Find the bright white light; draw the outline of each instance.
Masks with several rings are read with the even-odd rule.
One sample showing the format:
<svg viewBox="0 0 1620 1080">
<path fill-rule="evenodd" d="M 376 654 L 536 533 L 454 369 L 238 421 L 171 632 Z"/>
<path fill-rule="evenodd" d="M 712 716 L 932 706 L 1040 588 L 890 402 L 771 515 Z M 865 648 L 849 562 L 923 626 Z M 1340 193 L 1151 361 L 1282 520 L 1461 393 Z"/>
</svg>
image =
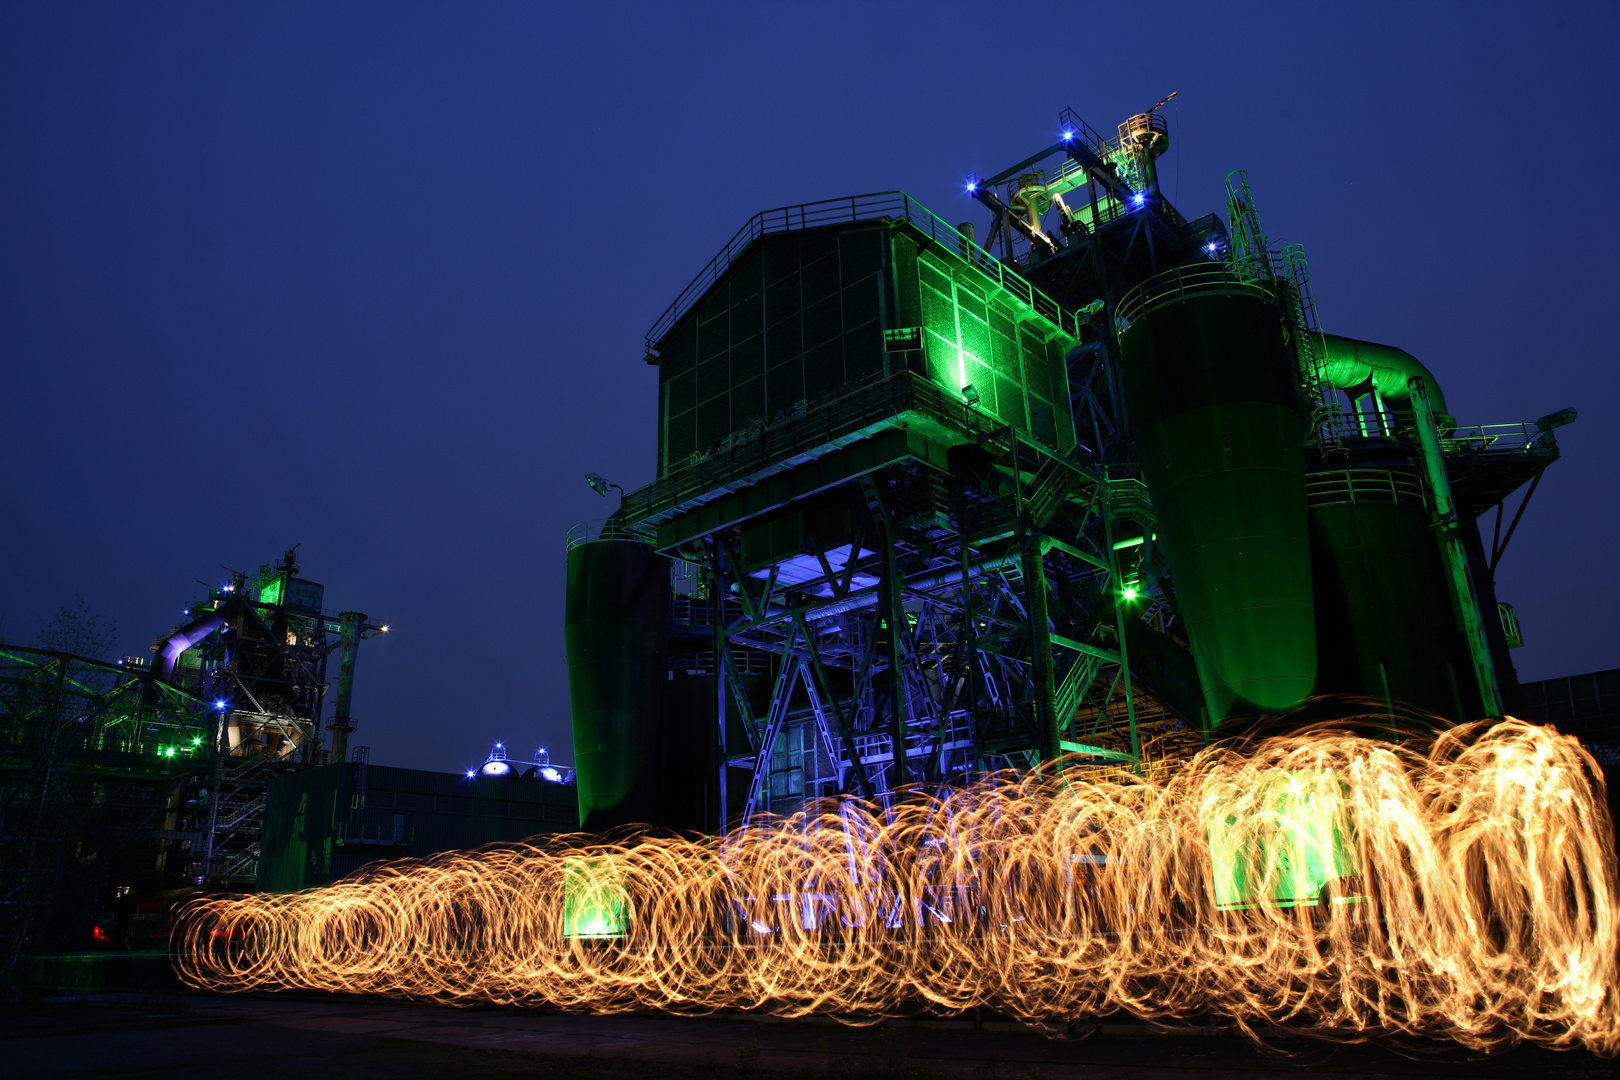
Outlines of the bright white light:
<svg viewBox="0 0 1620 1080">
<path fill-rule="evenodd" d="M 380 627 L 381 632 L 386 632 L 390 629 L 388 625 L 384 625 Z"/>
<path fill-rule="evenodd" d="M 968 192 L 972 192 L 976 190 L 976 183 L 971 182 L 967 184 L 966 189 Z"/>
<path fill-rule="evenodd" d="M 215 700 L 214 704 L 215 710 L 222 711 L 227 707 L 227 703 L 223 700 Z"/>
<path fill-rule="evenodd" d="M 1063 134 L 1063 138 L 1065 141 L 1070 140 L 1074 137 L 1074 132 L 1070 131 L 1065 131 Z"/>
<path fill-rule="evenodd" d="M 1143 203 L 1144 199 L 1144 195 L 1139 193 L 1134 196 L 1134 202 L 1139 205 Z"/>
<path fill-rule="evenodd" d="M 556 783 L 561 783 L 562 779 L 561 773 L 556 768 L 546 767 L 540 770 L 540 774 L 542 778 L 549 782 Z"/>
</svg>

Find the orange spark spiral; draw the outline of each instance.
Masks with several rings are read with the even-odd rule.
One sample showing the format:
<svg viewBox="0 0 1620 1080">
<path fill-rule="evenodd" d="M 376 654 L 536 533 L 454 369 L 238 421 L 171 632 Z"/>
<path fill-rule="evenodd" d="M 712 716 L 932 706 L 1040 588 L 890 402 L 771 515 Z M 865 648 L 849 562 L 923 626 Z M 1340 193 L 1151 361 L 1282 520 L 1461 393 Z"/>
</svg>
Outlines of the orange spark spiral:
<svg viewBox="0 0 1620 1080">
<path fill-rule="evenodd" d="M 871 1017 L 985 1007 L 1026 1020 L 1066 1022 L 1123 1011 L 1148 1020 L 1223 1015 L 1243 1027 L 1290 1022 L 1345 1035 L 1399 1032 L 1449 1037 L 1475 1048 L 1520 1041 L 1620 1052 L 1620 892 L 1600 769 L 1574 738 L 1511 719 L 1394 744 L 1326 725 L 1246 744 L 1218 745 L 1150 778 L 1077 767 L 901 798 L 889 809 L 844 799 L 719 840 L 644 836 L 611 843 L 577 835 L 376 865 L 332 886 L 307 892 L 204 898 L 185 913 L 175 965 L 189 984 L 215 989 L 301 988 L 452 1001 L 531 1002 L 593 1012 L 750 1010 Z"/>
</svg>

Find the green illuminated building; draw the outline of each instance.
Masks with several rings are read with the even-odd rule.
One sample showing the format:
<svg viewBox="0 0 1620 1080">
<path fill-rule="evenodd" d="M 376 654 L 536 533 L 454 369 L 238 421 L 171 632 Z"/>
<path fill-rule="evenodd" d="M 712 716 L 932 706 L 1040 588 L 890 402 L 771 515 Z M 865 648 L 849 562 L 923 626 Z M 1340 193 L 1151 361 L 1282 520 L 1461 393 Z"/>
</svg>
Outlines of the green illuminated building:
<svg viewBox="0 0 1620 1080">
<path fill-rule="evenodd" d="M 1433 372 L 1400 349 L 1323 332 L 1301 249 L 1269 242 L 1244 174 L 1229 177 L 1226 213 L 1187 219 L 1162 194 L 1154 163 L 1169 144 L 1164 120 L 1152 109 L 1103 136 L 1066 111 L 1060 141 L 968 189 L 990 216 L 988 228 L 948 224 L 901 192 L 860 196 L 764 212 L 745 224 L 648 332 L 646 360 L 660 369 L 656 478 L 623 496 L 615 514 L 570 535 L 568 641 L 582 823 L 590 829 L 641 822 L 718 832 L 840 792 L 881 797 L 908 784 L 951 785 L 1000 767 L 1031 768 L 1050 758 L 1158 769 L 1251 722 L 1327 696 L 1398 731 L 1420 713 L 1450 722 L 1499 715 L 1516 701 L 1509 633 L 1491 576 L 1513 527 L 1485 545 L 1476 521 L 1531 484 L 1558 455 L 1553 432 L 1573 410 L 1524 424 L 1469 428 L 1450 415 Z M 1284 858 L 1288 894 L 1355 875 L 1339 842 L 1309 843 Z M 1230 861 L 1222 903 L 1287 899 L 1251 873 L 1250 854 Z M 1301 805 L 1283 813 L 1311 833 L 1318 810 Z"/>
</svg>

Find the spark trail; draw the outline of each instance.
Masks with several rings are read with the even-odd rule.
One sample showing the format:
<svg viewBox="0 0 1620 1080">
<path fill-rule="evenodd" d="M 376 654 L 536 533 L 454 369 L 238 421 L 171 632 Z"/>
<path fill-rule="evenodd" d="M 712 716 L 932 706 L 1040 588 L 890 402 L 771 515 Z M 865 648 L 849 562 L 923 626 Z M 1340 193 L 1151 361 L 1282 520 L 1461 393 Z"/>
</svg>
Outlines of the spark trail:
<svg viewBox="0 0 1620 1080">
<path fill-rule="evenodd" d="M 1572 737 L 1513 720 L 1466 726 L 1397 745 L 1329 725 L 1245 744 L 1218 745 L 1150 778 L 1078 768 L 911 795 L 888 810 L 846 799 L 722 839 L 636 837 L 608 843 L 579 835 L 381 864 L 314 892 L 204 898 L 183 917 L 175 965 L 189 984 L 220 990 L 298 988 L 463 1002 L 540 1003 L 594 1012 L 751 1010 L 867 1018 L 982 1006 L 1032 1021 L 1065 1022 L 1120 1012 L 1154 1020 L 1221 1015 L 1249 1028 L 1287 1022 L 1347 1036 L 1394 1031 L 1450 1038 L 1477 1048 L 1521 1041 L 1620 1052 L 1620 895 L 1600 769 Z"/>
</svg>

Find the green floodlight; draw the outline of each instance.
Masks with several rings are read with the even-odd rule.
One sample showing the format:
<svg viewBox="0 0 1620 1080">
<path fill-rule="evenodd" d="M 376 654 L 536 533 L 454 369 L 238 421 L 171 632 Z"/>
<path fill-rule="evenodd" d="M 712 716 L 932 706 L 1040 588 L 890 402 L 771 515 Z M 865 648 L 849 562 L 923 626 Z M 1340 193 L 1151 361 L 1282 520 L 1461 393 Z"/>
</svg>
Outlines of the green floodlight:
<svg viewBox="0 0 1620 1080">
<path fill-rule="evenodd" d="M 1129 601 L 1137 599 L 1140 594 L 1136 587 L 1127 585 L 1122 591 L 1122 595 L 1125 600 Z"/>
<path fill-rule="evenodd" d="M 609 939 L 624 937 L 627 929 L 627 898 L 620 869 L 607 858 L 568 859 L 564 864 L 564 938 Z"/>
</svg>

